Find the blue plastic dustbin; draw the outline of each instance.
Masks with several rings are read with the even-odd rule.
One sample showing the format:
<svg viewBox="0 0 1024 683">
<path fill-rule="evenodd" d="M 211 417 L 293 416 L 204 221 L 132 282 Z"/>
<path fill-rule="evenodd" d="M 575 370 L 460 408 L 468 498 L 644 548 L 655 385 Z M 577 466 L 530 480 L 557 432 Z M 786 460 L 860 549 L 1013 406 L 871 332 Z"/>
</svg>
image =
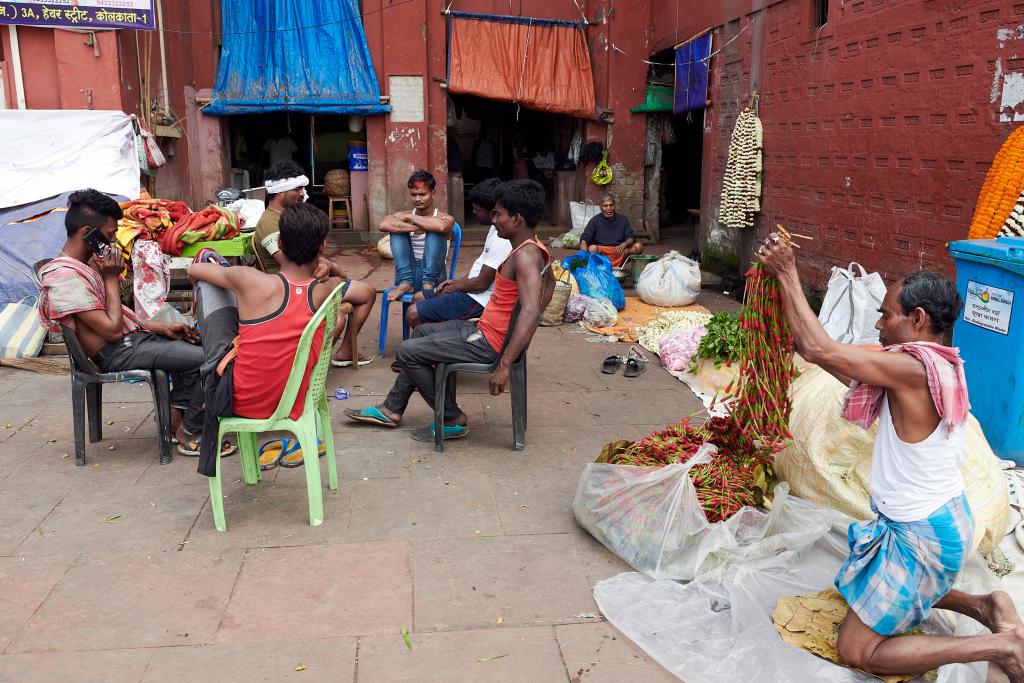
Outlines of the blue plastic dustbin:
<svg viewBox="0 0 1024 683">
<path fill-rule="evenodd" d="M 948 246 L 956 265 L 958 292 L 964 300 L 964 310 L 954 327 L 953 344 L 959 347 L 964 361 L 972 412 L 979 421 L 992 448 L 999 457 L 1024 465 L 1024 238 L 1002 237 L 997 239 L 956 241 Z"/>
</svg>

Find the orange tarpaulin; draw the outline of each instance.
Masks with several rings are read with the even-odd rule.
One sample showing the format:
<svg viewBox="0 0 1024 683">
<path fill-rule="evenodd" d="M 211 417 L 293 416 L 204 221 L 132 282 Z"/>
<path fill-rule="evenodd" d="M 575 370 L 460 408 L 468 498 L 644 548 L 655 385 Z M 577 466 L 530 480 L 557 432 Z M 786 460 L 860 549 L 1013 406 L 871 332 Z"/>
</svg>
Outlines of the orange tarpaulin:
<svg viewBox="0 0 1024 683">
<path fill-rule="evenodd" d="M 515 102 L 531 109 L 593 119 L 597 117 L 592 68 L 584 33 L 580 26 L 569 23 L 483 15 L 463 16 L 452 12 L 450 29 L 448 92 L 455 94 L 468 94 L 501 101 Z"/>
</svg>

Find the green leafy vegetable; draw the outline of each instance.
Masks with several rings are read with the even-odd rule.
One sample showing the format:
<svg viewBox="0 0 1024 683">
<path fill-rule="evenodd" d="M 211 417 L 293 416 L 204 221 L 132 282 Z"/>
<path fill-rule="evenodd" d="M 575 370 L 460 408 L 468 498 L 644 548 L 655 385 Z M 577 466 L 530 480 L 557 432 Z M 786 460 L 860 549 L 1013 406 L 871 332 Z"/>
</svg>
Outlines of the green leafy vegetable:
<svg viewBox="0 0 1024 683">
<path fill-rule="evenodd" d="M 688 372 L 697 373 L 699 359 L 708 359 L 714 361 L 716 367 L 723 363 L 730 364 L 739 360 L 742 351 L 743 341 L 743 334 L 740 328 L 738 314 L 724 311 L 714 313 L 705 326 L 708 333 L 702 338 L 696 353 L 691 361 Z"/>
</svg>

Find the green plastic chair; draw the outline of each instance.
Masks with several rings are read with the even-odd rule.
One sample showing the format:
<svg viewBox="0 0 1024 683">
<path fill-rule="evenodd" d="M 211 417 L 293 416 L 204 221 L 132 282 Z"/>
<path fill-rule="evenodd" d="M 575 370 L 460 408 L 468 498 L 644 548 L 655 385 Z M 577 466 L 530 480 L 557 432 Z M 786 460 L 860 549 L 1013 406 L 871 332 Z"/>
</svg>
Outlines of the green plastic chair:
<svg viewBox="0 0 1024 683">
<path fill-rule="evenodd" d="M 298 439 L 303 453 L 309 505 L 310 526 L 320 525 L 324 518 L 322 487 L 318 454 L 318 433 L 322 433 L 326 451 L 330 490 L 338 490 L 336 459 L 325 388 L 331 350 L 330 339 L 337 320 L 337 310 L 346 287 L 343 282 L 335 288 L 306 326 L 299 340 L 296 353 L 286 386 L 275 412 L 267 419 L 251 419 L 239 417 L 220 418 L 218 443 L 222 443 L 225 435 L 233 432 L 237 434 L 244 481 L 250 485 L 258 483 L 261 479 L 258 458 L 258 433 L 271 431 L 291 431 Z M 307 363 L 313 337 L 317 328 L 322 322 L 325 326 L 323 342 L 319 358 L 311 371 L 302 414 L 297 420 L 290 419 L 289 415 L 295 402 Z M 209 479 L 211 502 L 216 529 L 226 533 L 221 481 L 221 458 L 217 457 L 216 474 Z"/>
</svg>

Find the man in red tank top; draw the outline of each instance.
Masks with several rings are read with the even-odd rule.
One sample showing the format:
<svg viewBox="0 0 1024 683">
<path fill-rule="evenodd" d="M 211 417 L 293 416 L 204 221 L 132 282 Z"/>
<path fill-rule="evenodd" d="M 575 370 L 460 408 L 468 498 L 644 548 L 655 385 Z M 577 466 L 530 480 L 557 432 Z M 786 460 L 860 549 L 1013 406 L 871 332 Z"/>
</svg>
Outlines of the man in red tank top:
<svg viewBox="0 0 1024 683">
<path fill-rule="evenodd" d="M 544 286 L 541 273 L 549 259 L 547 250 L 536 238 L 535 228 L 541 217 L 544 206 L 544 189 L 533 180 L 513 180 L 502 185 L 498 190 L 492 218 L 500 236 L 511 241 L 513 251 L 497 271 L 494 292 L 478 324 L 464 320 L 422 324 L 415 328 L 412 337 L 399 346 L 396 360 L 401 372 L 383 404 L 358 410 L 349 408 L 344 414 L 355 421 L 391 427 L 398 427 L 413 392 L 418 392 L 430 407 L 434 406 L 434 372 L 436 364 L 465 362 L 497 364 L 490 377 L 490 393 L 496 396 L 505 391 L 509 381 L 511 365 L 527 347 L 536 329 L 539 317 L 551 295 L 551 289 Z M 467 432 L 467 415 L 456 405 L 455 382 L 448 382 L 445 399 L 444 438 L 462 438 Z M 411 437 L 420 441 L 433 441 L 433 426 L 428 425 L 413 432 Z M 510 316 L 517 298 L 522 306 L 515 327 L 509 330 Z M 503 351 L 506 335 L 511 335 Z"/>
<path fill-rule="evenodd" d="M 202 252 L 188 270 L 188 275 L 196 284 L 197 311 L 201 326 L 205 361 L 201 370 L 206 386 L 207 423 L 203 433 L 217 435 L 218 416 L 235 415 L 257 419 L 269 417 L 275 410 L 288 379 L 300 336 L 315 312 L 335 288 L 345 280 L 335 264 L 322 256 L 330 226 L 327 215 L 309 204 L 297 204 L 282 212 L 280 224 L 281 269 L 279 273 L 267 274 L 258 269 L 244 266 L 225 266 L 215 262 L 203 262 Z M 211 380 L 220 361 L 229 351 L 237 336 L 237 356 L 215 383 L 233 387 L 233 392 L 225 397 L 211 397 Z M 213 455 L 204 438 L 199 473 L 213 475 Z M 316 361 L 323 340 L 322 331 L 314 340 L 306 375 Z M 305 391 L 304 382 L 291 413 L 293 418 L 301 414 Z"/>
</svg>

